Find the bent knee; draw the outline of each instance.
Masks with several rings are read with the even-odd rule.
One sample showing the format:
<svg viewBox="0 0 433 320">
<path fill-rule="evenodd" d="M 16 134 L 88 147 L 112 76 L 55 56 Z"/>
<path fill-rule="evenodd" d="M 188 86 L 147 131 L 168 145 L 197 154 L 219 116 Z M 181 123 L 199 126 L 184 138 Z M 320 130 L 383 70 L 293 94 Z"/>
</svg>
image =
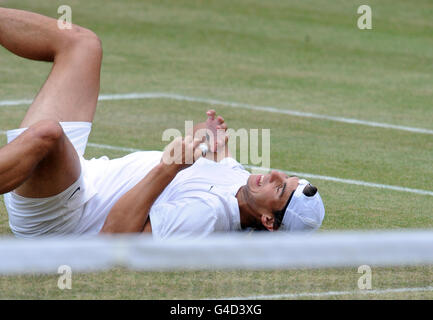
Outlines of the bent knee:
<svg viewBox="0 0 433 320">
<path fill-rule="evenodd" d="M 59 122 L 52 120 L 43 120 L 38 122 L 32 126 L 28 130 L 30 136 L 33 142 L 37 145 L 38 149 L 43 149 L 40 151 L 49 151 L 63 138 L 64 134 L 63 130 Z"/>
<path fill-rule="evenodd" d="M 85 49 L 93 54 L 93 55 L 102 56 L 102 43 L 99 37 L 92 31 L 88 29 L 78 26 L 74 25 L 72 30 L 73 34 L 73 40 L 72 40 L 77 47 Z"/>
<path fill-rule="evenodd" d="M 71 29 L 62 30 L 62 40 L 59 44 L 57 54 L 61 56 L 68 55 L 68 57 L 71 53 L 78 53 L 78 56 L 82 57 L 87 59 L 89 57 L 102 59 L 102 45 L 101 41 L 97 35 L 92 31 L 88 29 L 81 27 L 77 25 L 72 25 Z"/>
</svg>

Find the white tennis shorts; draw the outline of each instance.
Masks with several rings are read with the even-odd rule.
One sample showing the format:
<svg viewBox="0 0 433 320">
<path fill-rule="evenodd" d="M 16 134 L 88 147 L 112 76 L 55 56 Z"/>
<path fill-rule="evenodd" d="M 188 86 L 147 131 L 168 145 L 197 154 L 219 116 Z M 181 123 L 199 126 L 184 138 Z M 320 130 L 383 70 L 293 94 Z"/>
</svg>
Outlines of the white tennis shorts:
<svg viewBox="0 0 433 320">
<path fill-rule="evenodd" d="M 22 197 L 13 192 L 8 193 L 4 195 L 4 200 L 9 216 L 9 224 L 12 231 L 16 236 L 26 238 L 65 235 L 97 234 L 101 229 L 110 210 L 120 197 L 134 186 L 155 166 L 160 162 L 162 153 L 158 151 L 135 152 L 122 158 L 111 160 L 106 157 L 88 160 L 83 158 L 92 124 L 88 122 L 61 122 L 62 129 L 75 148 L 79 156 L 81 165 L 81 174 L 77 181 L 60 194 L 46 198 L 28 198 Z M 8 143 L 12 141 L 27 129 L 15 129 L 7 132 Z"/>
</svg>

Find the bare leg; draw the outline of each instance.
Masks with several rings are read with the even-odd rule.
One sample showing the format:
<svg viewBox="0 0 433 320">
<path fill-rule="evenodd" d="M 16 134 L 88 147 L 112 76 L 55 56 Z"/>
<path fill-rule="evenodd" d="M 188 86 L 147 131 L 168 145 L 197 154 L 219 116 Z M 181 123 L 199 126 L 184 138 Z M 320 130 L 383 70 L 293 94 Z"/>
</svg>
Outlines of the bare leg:
<svg viewBox="0 0 433 320">
<path fill-rule="evenodd" d="M 78 155 L 70 142 L 64 134 L 57 122 L 62 121 L 92 121 L 95 113 L 99 89 L 102 54 L 101 44 L 98 38 L 93 32 L 75 25 L 71 30 L 60 30 L 57 26 L 57 20 L 37 14 L 19 10 L 0 8 L 0 44 L 10 51 L 25 58 L 54 62 L 50 75 L 30 107 L 20 127 L 30 127 L 43 121 L 49 121 L 49 125 L 42 126 L 41 131 L 47 130 L 48 134 L 41 134 L 44 139 L 50 140 L 55 137 L 54 143 L 49 143 L 50 147 L 42 158 L 34 157 L 30 166 L 33 170 L 27 178 L 16 190 L 18 194 L 28 197 L 45 197 L 57 194 L 68 188 L 80 176 L 80 167 Z M 21 155 L 26 153 L 25 143 L 12 143 L 7 146 L 9 155 Z M 24 173 L 15 173 L 22 177 Z M 51 133 L 56 130 L 56 134 Z M 22 160 L 18 158 L 14 161 Z"/>
<path fill-rule="evenodd" d="M 12 52 L 24 58 L 54 62 L 50 75 L 29 109 L 20 127 L 27 127 L 40 120 L 73 121 L 93 121 L 99 90 L 102 51 L 99 39 L 92 31 L 74 25 L 72 30 L 60 30 L 57 26 L 57 20 L 37 14 L 19 10 L 0 8 L 0 44 Z"/>
<path fill-rule="evenodd" d="M 6 193 L 11 191 L 18 187 L 32 175 L 39 163 L 53 150 L 55 145 L 63 133 L 61 128 L 58 123 L 51 121 L 42 121 L 33 125 L 26 131 L 9 144 L 0 149 L 0 194 Z"/>
</svg>

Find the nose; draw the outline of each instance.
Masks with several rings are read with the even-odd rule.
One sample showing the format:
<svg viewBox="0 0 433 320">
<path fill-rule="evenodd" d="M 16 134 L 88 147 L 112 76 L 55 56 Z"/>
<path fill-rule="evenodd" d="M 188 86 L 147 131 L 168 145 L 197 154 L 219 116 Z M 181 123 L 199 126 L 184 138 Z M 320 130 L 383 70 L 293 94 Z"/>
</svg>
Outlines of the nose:
<svg viewBox="0 0 433 320">
<path fill-rule="evenodd" d="M 277 171 L 273 171 L 275 170 L 271 171 L 270 176 L 269 182 L 278 181 L 282 181 L 283 179 L 283 174 Z"/>
</svg>

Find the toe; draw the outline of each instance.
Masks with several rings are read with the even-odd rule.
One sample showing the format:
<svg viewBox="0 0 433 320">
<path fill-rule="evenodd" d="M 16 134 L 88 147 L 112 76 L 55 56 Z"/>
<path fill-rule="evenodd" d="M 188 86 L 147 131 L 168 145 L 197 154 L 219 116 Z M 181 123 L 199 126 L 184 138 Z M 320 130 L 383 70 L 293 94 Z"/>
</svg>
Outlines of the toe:
<svg viewBox="0 0 433 320">
<path fill-rule="evenodd" d="M 216 110 L 211 109 L 207 111 L 208 120 L 209 119 L 214 120 L 216 112 L 214 111 Z"/>
</svg>

